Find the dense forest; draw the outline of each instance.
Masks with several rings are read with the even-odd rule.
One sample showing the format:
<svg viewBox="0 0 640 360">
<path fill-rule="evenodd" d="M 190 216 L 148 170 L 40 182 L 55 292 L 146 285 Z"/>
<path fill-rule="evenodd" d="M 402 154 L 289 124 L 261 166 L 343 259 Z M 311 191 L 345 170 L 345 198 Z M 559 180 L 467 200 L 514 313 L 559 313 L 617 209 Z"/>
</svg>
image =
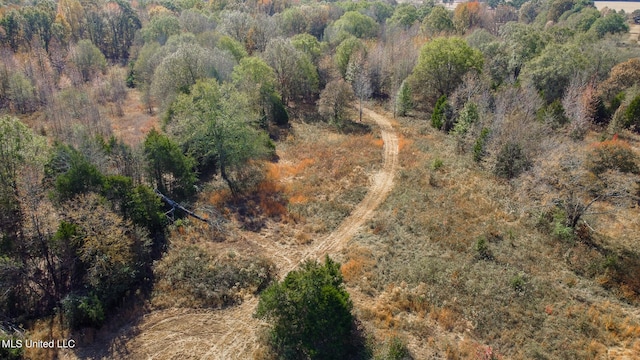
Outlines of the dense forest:
<svg viewBox="0 0 640 360">
<path fill-rule="evenodd" d="M 482 328 L 482 323 L 508 322 L 506 314 L 482 315 L 482 308 L 455 304 L 509 290 L 518 313 L 544 297 L 545 283 L 507 259 L 517 259 L 513 232 L 485 224 L 452 231 L 443 214 L 437 226 L 421 217 L 432 210 L 422 190 L 454 188 L 465 172 L 451 166 L 454 162 L 502 193 L 492 198 L 494 207 L 522 221 L 516 231 L 528 232 L 554 250 L 539 255 L 567 261 L 567 270 L 604 290 L 607 300 L 636 308 L 640 302 L 639 204 L 640 56 L 638 32 L 628 33 L 640 10 L 629 13 L 598 9 L 588 0 L 494 0 L 457 3 L 369 1 L 102 0 L 17 0 L 0 2 L 0 339 L 19 339 L 50 322 L 68 335 L 102 327 L 134 307 L 189 307 L 217 309 L 236 306 L 245 294 L 263 294 L 256 315 L 276 324 L 264 342 L 271 347 L 265 358 L 410 358 L 413 348 L 410 325 L 379 324 L 372 310 L 355 312 L 344 283 L 374 295 L 402 282 L 403 312 L 427 311 L 439 326 L 465 334 L 463 319 L 478 323 L 468 336 L 487 346 L 479 352 L 445 341 L 430 344 L 441 358 L 498 358 L 498 351 L 510 358 L 592 358 L 605 351 L 595 345 L 581 353 L 580 345 L 530 348 L 504 338 L 528 336 L 522 332 Z M 294 153 L 291 138 L 308 139 L 295 145 L 307 150 L 320 138 L 370 136 L 375 130 L 363 120 L 363 108 L 375 106 L 393 118 L 415 159 L 401 159 L 400 185 L 382 210 L 393 220 L 375 219 L 369 224 L 376 242 L 398 241 L 409 250 L 430 238 L 443 253 L 464 253 L 465 272 L 481 263 L 510 279 L 497 293 L 480 295 L 468 285 L 450 285 L 458 275 L 441 257 L 428 264 L 373 251 L 366 257 L 354 250 L 342 255 L 343 267 L 328 258 L 323 266 L 309 261 L 278 284 L 277 264 L 266 255 L 223 255 L 197 243 L 175 245 L 195 232 L 208 242 L 223 244 L 243 231 L 256 232 L 322 217 L 324 207 L 301 200 L 274 185 L 273 167 L 283 154 Z M 640 320 L 636 315 L 615 330 L 623 346 L 599 332 L 596 320 L 585 320 L 578 340 L 593 338 L 611 348 L 613 343 L 640 354 Z M 380 347 L 371 345 L 354 314 L 398 332 Z M 467 222 L 473 202 L 463 204 L 445 197 L 442 210 Z M 298 313 L 296 293 L 321 314 Z M 1 358 L 23 358 L 25 349 L 0 348 Z M 315 329 L 328 313 L 337 333 Z M 322 229 L 311 231 L 310 238 L 336 228 L 324 218 Z M 188 217 L 176 204 L 195 211 L 203 221 Z M 336 176 L 337 170 L 320 168 L 315 176 Z M 519 327 L 543 327 L 535 316 Z M 126 135 L 122 123 L 132 124 L 134 135 Z M 299 135 L 311 125 L 318 135 Z M 433 295 L 431 287 L 456 295 Z M 282 301 L 292 307 L 283 314 Z M 291 334 L 304 328 L 306 336 Z M 471 244 L 455 243 L 456 236 Z"/>
</svg>

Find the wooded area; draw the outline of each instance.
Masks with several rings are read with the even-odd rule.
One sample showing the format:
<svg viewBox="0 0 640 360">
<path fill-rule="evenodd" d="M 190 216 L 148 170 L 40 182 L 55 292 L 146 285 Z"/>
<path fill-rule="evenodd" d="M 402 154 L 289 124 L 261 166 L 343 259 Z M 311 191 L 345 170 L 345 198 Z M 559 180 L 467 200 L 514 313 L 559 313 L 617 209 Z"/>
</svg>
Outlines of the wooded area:
<svg viewBox="0 0 640 360">
<path fill-rule="evenodd" d="M 242 292 L 260 293 L 276 280 L 273 263 L 264 258 L 239 258 L 236 263 L 223 261 L 194 246 L 166 255 L 179 228 L 164 214 L 171 209 L 153 190 L 201 214 L 203 198 L 228 193 L 228 209 L 216 209 L 203 216 L 210 221 L 228 221 L 234 212 L 249 218 L 260 212 L 279 221 L 292 209 L 285 195 L 269 198 L 271 210 L 253 205 L 271 195 L 269 166 L 278 160 L 277 147 L 293 134 L 291 123 L 322 123 L 337 133 L 349 135 L 369 131 L 362 123 L 364 104 L 377 104 L 402 121 L 420 121 L 422 132 L 432 131 L 455 143 L 455 155 L 472 159 L 475 169 L 523 194 L 523 202 L 539 209 L 537 229 L 549 238 L 589 245 L 610 263 L 602 265 L 603 285 L 629 304 L 640 303 L 638 234 L 623 233 L 635 246 L 621 251 L 590 225 L 590 214 L 621 209 L 637 212 L 640 201 L 638 138 L 640 131 L 640 48 L 628 32 L 640 9 L 630 13 L 596 9 L 590 0 L 495 0 L 461 3 L 452 11 L 432 0 L 399 4 L 394 1 L 352 1 L 119 0 L 0 0 L 0 339 L 19 335 L 8 330 L 57 317 L 66 329 L 99 328 L 115 314 L 157 295 L 157 303 L 171 303 L 156 292 L 176 290 L 198 307 L 233 307 Z M 278 314 L 279 296 L 312 283 L 301 270 L 268 289 L 257 314 L 276 321 L 271 345 L 273 353 L 284 358 L 335 358 L 367 351 L 364 344 L 326 344 L 312 327 L 313 340 L 288 338 L 287 316 L 297 317 L 295 307 Z M 352 305 L 335 272 L 340 267 L 328 259 L 324 266 L 308 263 L 303 268 L 324 283 L 320 296 L 318 311 L 336 311 L 332 322 L 342 336 L 352 331 Z M 140 138 L 128 139 L 118 135 L 117 126 L 133 113 L 147 122 Z M 474 249 L 482 261 L 494 259 L 487 242 L 478 240 Z M 385 358 L 409 355 L 403 344 L 393 339 Z M 429 186 L 435 187 L 443 159 L 434 159 Z M 212 225 L 210 241 L 225 240 L 224 228 Z M 22 352 L 0 348 L 0 358 L 21 358 Z M 477 337 L 490 343 L 488 335 L 478 332 Z M 194 263 L 196 257 L 211 266 Z"/>
</svg>

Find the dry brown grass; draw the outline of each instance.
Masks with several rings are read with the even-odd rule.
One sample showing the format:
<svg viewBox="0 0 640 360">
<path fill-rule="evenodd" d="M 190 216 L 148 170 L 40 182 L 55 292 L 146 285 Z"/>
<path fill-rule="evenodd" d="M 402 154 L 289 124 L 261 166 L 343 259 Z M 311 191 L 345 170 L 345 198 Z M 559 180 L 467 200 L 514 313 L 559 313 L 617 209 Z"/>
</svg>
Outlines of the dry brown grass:
<svg viewBox="0 0 640 360">
<path fill-rule="evenodd" d="M 264 164 L 265 175 L 263 179 L 238 198 L 232 197 L 229 191 L 222 186 L 216 186 L 214 190 L 203 194 L 201 200 L 220 209 L 228 217 L 237 219 L 245 229 L 257 231 L 287 224 L 290 225 L 279 238 L 280 243 L 306 244 L 334 229 L 364 197 L 370 182 L 370 176 L 380 167 L 382 141 L 373 134 L 351 135 L 336 133 L 333 129 L 321 124 L 294 123 L 290 132 L 286 139 L 278 145 L 278 162 Z"/>
<path fill-rule="evenodd" d="M 528 191 L 522 191 L 523 183 L 496 180 L 488 166 L 474 164 L 469 153 L 458 153 L 452 137 L 433 130 L 425 120 L 399 119 L 396 125 L 401 133 L 400 170 L 396 176 L 394 190 L 344 253 L 342 272 L 354 300 L 356 314 L 375 339 L 382 341 L 396 335 L 406 339 L 416 358 L 476 359 L 489 348 L 506 359 L 561 358 L 565 359 L 640 358 L 640 312 L 620 299 L 610 281 L 600 264 L 607 259 L 590 245 L 582 243 L 568 245 L 536 228 L 538 203 L 527 202 Z M 201 224 L 190 222 L 174 231 L 172 238 L 201 246 L 215 254 L 226 254 L 231 251 L 252 254 L 266 253 L 273 258 L 301 248 L 334 229 L 363 197 L 370 182 L 369 176 L 380 167 L 380 140 L 374 135 L 342 135 L 320 125 L 294 124 L 291 135 L 278 146 L 279 162 L 269 165 L 268 174 L 252 204 L 264 219 L 264 225 L 258 233 L 232 229 L 224 242 L 212 242 L 209 231 Z M 610 243 L 628 250 L 639 240 L 625 227 L 638 219 L 636 210 L 626 209 L 595 223 Z M 229 228 L 237 227 L 233 208 L 225 206 L 230 195 L 219 186 L 215 192 L 203 195 L 203 202 L 219 205 L 230 221 Z M 473 245 L 483 236 L 494 258 L 485 261 L 478 258 Z M 443 166 L 436 171 L 431 169 L 434 159 L 443 159 Z M 621 294 L 633 279 L 627 278 L 619 287 Z M 540 200 L 550 201 L 554 194 L 542 194 Z M 572 143 L 571 148 L 577 151 L 585 144 Z M 632 149 L 638 143 L 630 141 Z"/>
<path fill-rule="evenodd" d="M 33 330 L 28 333 L 27 339 L 34 341 L 66 340 L 70 339 L 68 331 L 64 329 L 60 322 L 60 317 L 56 316 L 52 316 L 46 319 L 39 320 L 32 326 Z M 48 360 L 57 359 L 58 355 L 57 349 L 41 348 L 31 347 L 33 348 L 25 348 L 24 355 L 26 359 L 37 359 Z"/>
<path fill-rule="evenodd" d="M 252 231 L 260 231 L 266 226 L 268 221 L 281 222 L 285 223 L 296 219 L 288 213 L 287 206 L 288 200 L 285 194 L 286 186 L 280 179 L 280 171 L 277 164 L 269 163 L 262 164 L 250 164 L 254 171 L 261 172 L 254 184 L 245 189 L 237 196 L 233 196 L 227 187 L 219 179 L 214 181 L 215 185 L 201 194 L 199 203 L 216 207 L 228 219 L 236 219 L 244 229 Z"/>
<path fill-rule="evenodd" d="M 602 266 L 607 256 L 586 244 L 566 246 L 547 234 L 534 229 L 536 215 L 540 208 L 520 189 L 521 183 L 498 180 L 492 175 L 488 166 L 474 164 L 469 153 L 458 153 L 453 137 L 431 129 L 425 120 L 399 119 L 404 146 L 400 154 L 401 169 L 396 181 L 396 187 L 369 226 L 367 233 L 359 237 L 356 246 L 364 246 L 373 254 L 375 264 L 372 276 L 352 281 L 361 289 L 372 288 L 370 302 L 362 311 L 362 318 L 379 332 L 385 329 L 401 329 L 403 334 L 420 337 L 430 333 L 433 337 L 433 345 L 444 359 L 477 359 L 477 350 L 488 347 L 505 358 L 602 358 L 614 347 L 631 354 L 636 345 L 633 337 L 640 319 L 638 312 L 618 300 L 633 291 L 629 283 L 635 283 L 630 277 L 638 272 L 628 264 L 625 280 L 618 279 L 615 286 L 606 284 L 611 278 L 603 278 L 604 288 L 595 280 L 608 272 Z M 617 209 L 615 213 L 589 221 L 611 234 L 616 233 L 622 236 L 605 240 L 613 248 L 629 249 L 629 244 L 639 244 L 629 227 L 637 226 L 637 209 Z M 484 237 L 493 256 L 492 260 L 479 260 L 473 247 L 479 237 Z M 357 274 L 361 266 L 356 256 L 350 256 L 346 274 Z M 586 142 L 573 145 L 577 154 L 588 149 Z M 434 159 L 443 159 L 443 166 L 437 170 L 431 169 Z M 447 333 L 459 334 L 465 341 L 452 341 Z M 550 204 L 554 194 L 543 194 L 542 198 Z M 579 309 L 568 317 L 565 312 L 575 306 Z M 522 279 L 517 288 L 513 279 Z M 612 307 L 602 305 L 607 298 Z M 598 204 L 594 211 L 605 209 Z M 422 299 L 419 307 L 414 300 Z M 638 144 L 631 140 L 631 148 Z"/>
<path fill-rule="evenodd" d="M 293 124 L 293 135 L 277 148 L 280 159 L 273 167 L 273 174 L 284 186 L 284 194 L 288 201 L 288 212 L 303 225 L 313 223 L 311 236 L 319 236 L 333 230 L 350 212 L 356 204 L 362 200 L 370 183 L 369 176 L 380 167 L 382 141 L 373 134 L 355 135 L 348 135 L 336 133 L 330 128 L 319 125 L 300 124 Z"/>
<path fill-rule="evenodd" d="M 224 253 L 216 252 L 205 246 L 191 245 L 176 242 L 165 256 L 154 264 L 154 274 L 157 279 L 155 283 L 151 305 L 157 309 L 176 307 L 189 308 L 220 308 L 237 304 L 241 302 L 245 295 L 254 294 L 266 287 L 275 278 L 275 268 L 272 262 L 260 256 L 241 254 L 231 251 Z"/>
<path fill-rule="evenodd" d="M 353 246 L 355 247 L 350 248 L 347 258 L 340 268 L 345 281 L 348 284 L 359 284 L 361 280 L 370 278 L 373 274 L 373 267 L 375 264 L 372 253 L 368 248 Z"/>
<path fill-rule="evenodd" d="M 111 128 L 116 136 L 127 144 L 133 146 L 137 145 L 142 143 L 147 133 L 154 128 L 160 129 L 160 121 L 157 114 L 150 115 L 144 107 L 140 99 L 141 95 L 139 91 L 135 89 L 127 89 L 127 97 L 122 106 L 124 115 L 120 117 L 114 114 L 109 109 L 109 104 L 103 109 L 103 113 L 107 116 L 111 124 Z"/>
</svg>

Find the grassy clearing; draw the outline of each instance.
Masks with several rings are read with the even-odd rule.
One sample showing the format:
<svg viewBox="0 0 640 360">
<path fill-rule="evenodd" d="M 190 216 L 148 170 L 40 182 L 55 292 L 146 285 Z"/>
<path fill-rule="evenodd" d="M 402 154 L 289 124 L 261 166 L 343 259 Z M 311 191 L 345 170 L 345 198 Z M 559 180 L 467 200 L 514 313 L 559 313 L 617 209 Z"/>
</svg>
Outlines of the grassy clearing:
<svg viewBox="0 0 640 360">
<path fill-rule="evenodd" d="M 282 186 L 284 197 L 288 199 L 287 210 L 289 216 L 303 228 L 308 236 L 315 237 L 324 235 L 334 230 L 359 202 L 364 198 L 370 184 L 370 176 L 380 168 L 382 156 L 382 141 L 371 133 L 355 135 L 340 134 L 323 124 L 294 123 L 292 135 L 278 146 L 279 161 L 270 168 L 270 177 L 277 180 Z"/>
<path fill-rule="evenodd" d="M 219 180 L 206 185 L 195 208 L 204 204 L 216 207 L 226 220 L 221 232 L 204 224 L 187 219 L 181 220 L 174 226 L 170 240 L 171 246 L 166 255 L 155 264 L 154 274 L 156 278 L 152 306 L 156 308 L 179 307 L 220 307 L 232 305 L 240 301 L 245 294 L 256 293 L 274 277 L 275 270 L 272 263 L 258 255 L 260 250 L 242 240 L 247 231 L 265 235 L 276 241 L 297 245 L 309 243 L 335 229 L 359 202 L 364 198 L 369 186 L 371 174 L 380 167 L 382 141 L 370 133 L 355 135 L 340 134 L 323 124 L 294 123 L 287 138 L 278 145 L 279 161 L 263 165 L 265 175 L 241 196 L 235 199 Z M 206 211 L 195 211 L 206 216 Z"/>
<path fill-rule="evenodd" d="M 355 312 L 378 347 L 373 350 L 380 359 L 397 350 L 393 338 L 407 344 L 415 358 L 479 359 L 491 354 L 518 359 L 640 357 L 640 315 L 634 306 L 638 300 L 637 264 L 637 208 L 615 208 L 615 212 L 588 217 L 589 224 L 599 231 L 589 239 L 563 238 L 556 227 L 553 200 L 558 191 L 536 187 L 540 179 L 525 174 L 512 182 L 497 179 L 491 172 L 491 157 L 479 165 L 472 160 L 472 152 L 462 153 L 454 138 L 432 129 L 425 120 L 402 118 L 393 125 L 400 131 L 400 168 L 390 195 L 340 258 L 343 274 L 355 304 Z M 152 305 L 156 307 L 219 307 L 231 305 L 260 289 L 270 266 L 261 256 L 277 259 L 279 252 L 304 250 L 306 245 L 334 230 L 365 196 L 371 177 L 382 164 L 382 141 L 374 134 L 340 134 L 322 124 L 293 123 L 291 132 L 278 143 L 279 161 L 266 165 L 266 175 L 243 198 L 232 199 L 222 182 L 206 184 L 195 209 L 215 206 L 226 218 L 221 233 L 188 218 L 173 227 L 168 254 L 156 265 L 156 285 Z M 600 141 L 592 136 L 584 142 L 563 144 L 563 153 L 582 157 L 590 142 Z M 545 176 L 561 158 L 557 151 L 535 166 Z M 598 213 L 613 206 L 604 201 L 593 207 Z M 635 152 L 639 141 L 633 137 L 629 141 Z"/>
<path fill-rule="evenodd" d="M 218 208 L 228 219 L 238 222 L 241 229 L 255 232 L 270 233 L 274 228 L 281 229 L 276 240 L 283 243 L 306 244 L 331 232 L 350 214 L 353 209 L 365 196 L 370 185 L 370 177 L 381 167 L 383 141 L 372 133 L 356 134 L 342 134 L 323 123 L 293 123 L 288 135 L 278 143 L 278 161 L 264 165 L 264 177 L 240 197 L 234 199 L 221 181 L 215 181 L 205 186 L 200 202 Z"/>
<path fill-rule="evenodd" d="M 141 99 L 141 93 L 136 89 L 127 89 L 127 96 L 122 105 L 123 111 L 122 116 L 114 115 L 110 108 L 111 103 L 102 111 L 108 116 L 114 133 L 119 139 L 132 146 L 140 144 L 144 141 L 144 138 L 149 131 L 154 128 L 160 129 L 160 122 L 158 114 L 149 114 L 142 104 Z"/>
<path fill-rule="evenodd" d="M 599 358 L 613 351 L 638 357 L 639 340 L 636 335 L 640 321 L 638 314 L 627 302 L 636 303 L 635 282 L 630 277 L 637 273 L 635 253 L 625 253 L 615 258 L 607 257 L 609 249 L 628 248 L 628 244 L 638 244 L 637 234 L 626 229 L 636 226 L 637 208 L 621 208 L 611 215 L 596 218 L 598 227 L 608 229 L 597 234 L 595 242 L 606 247 L 607 251 L 598 251 L 591 243 L 559 241 L 552 231 L 536 228 L 537 218 L 542 209 L 531 199 L 523 202 L 522 190 L 523 182 L 498 180 L 490 172 L 473 162 L 471 153 L 460 153 L 452 136 L 432 130 L 424 120 L 400 119 L 399 126 L 404 139 L 404 147 L 400 154 L 401 167 L 394 190 L 352 248 L 346 252 L 343 272 L 348 285 L 371 296 L 359 310 L 366 323 L 381 331 L 392 329 L 421 340 L 418 350 L 426 356 L 425 342 L 431 341 L 431 354 L 452 359 L 473 359 L 486 350 L 511 358 L 543 359 L 552 358 Z M 448 334 L 457 334 L 465 340 L 452 341 Z M 597 208 L 610 206 L 604 203 Z"/>
</svg>

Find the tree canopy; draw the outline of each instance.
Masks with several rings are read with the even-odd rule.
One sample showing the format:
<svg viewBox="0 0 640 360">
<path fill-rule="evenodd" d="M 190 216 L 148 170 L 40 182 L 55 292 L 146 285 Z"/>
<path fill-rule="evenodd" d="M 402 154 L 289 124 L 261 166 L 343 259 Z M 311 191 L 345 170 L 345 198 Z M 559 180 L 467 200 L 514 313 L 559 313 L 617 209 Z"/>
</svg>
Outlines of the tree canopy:
<svg viewBox="0 0 640 360">
<path fill-rule="evenodd" d="M 165 135 L 161 134 L 157 130 L 152 129 L 147 136 L 144 143 L 144 150 L 145 156 L 148 162 L 147 171 L 155 186 L 163 193 L 179 199 L 187 197 L 194 193 L 194 184 L 196 179 L 193 169 L 195 164 L 192 158 L 185 156 L 174 142 Z"/>
<path fill-rule="evenodd" d="M 463 76 L 470 71 L 474 71 L 481 72 L 484 61 L 482 54 L 477 50 L 472 48 L 462 39 L 458 37 L 452 37 L 448 38 L 437 38 L 425 44 L 420 51 L 420 56 L 411 76 L 411 83 L 415 93 L 422 94 L 433 104 L 437 98 L 443 95 L 449 95 L 462 81 Z"/>
<path fill-rule="evenodd" d="M 240 92 L 247 94 L 254 111 L 258 113 L 266 120 L 279 125 L 285 125 L 288 121 L 288 114 L 282 103 L 280 94 L 276 90 L 277 83 L 275 73 L 269 65 L 260 58 L 256 57 L 248 57 L 242 59 L 238 65 L 234 68 L 232 75 L 233 83 Z"/>
<path fill-rule="evenodd" d="M 289 39 L 277 38 L 270 41 L 267 46 L 263 55 L 267 63 L 274 69 L 278 85 L 278 89 L 283 99 L 283 103 L 287 104 L 291 100 L 300 99 L 298 98 L 308 99 L 318 92 L 318 73 L 316 68 L 308 55 L 296 48 Z"/>
<path fill-rule="evenodd" d="M 247 97 L 228 84 L 220 86 L 215 80 L 199 81 L 192 89 L 190 94 L 181 94 L 171 108 L 172 115 L 167 124 L 167 130 L 178 142 L 183 149 L 198 162 L 198 167 L 204 172 L 218 171 L 234 193 L 238 193 L 241 187 L 240 178 L 234 178 L 234 173 L 240 176 L 239 170 L 246 166 L 249 160 L 269 157 L 273 150 L 273 146 L 265 132 L 254 127 L 258 121 L 258 115 L 252 111 Z"/>
<path fill-rule="evenodd" d="M 378 29 L 377 23 L 370 17 L 362 14 L 356 11 L 347 11 L 342 17 L 332 24 L 330 28 L 331 38 L 339 41 L 350 35 L 359 38 L 370 38 L 376 36 Z"/>
<path fill-rule="evenodd" d="M 339 264 L 327 257 L 322 265 L 312 261 L 305 262 L 300 269 L 290 272 L 282 282 L 273 285 L 266 289 L 261 296 L 256 312 L 256 316 L 263 318 L 272 324 L 270 343 L 281 358 L 288 359 L 308 358 L 313 359 L 345 359 L 353 356 L 353 348 L 350 342 L 353 325 L 352 304 L 344 287 Z"/>
</svg>

